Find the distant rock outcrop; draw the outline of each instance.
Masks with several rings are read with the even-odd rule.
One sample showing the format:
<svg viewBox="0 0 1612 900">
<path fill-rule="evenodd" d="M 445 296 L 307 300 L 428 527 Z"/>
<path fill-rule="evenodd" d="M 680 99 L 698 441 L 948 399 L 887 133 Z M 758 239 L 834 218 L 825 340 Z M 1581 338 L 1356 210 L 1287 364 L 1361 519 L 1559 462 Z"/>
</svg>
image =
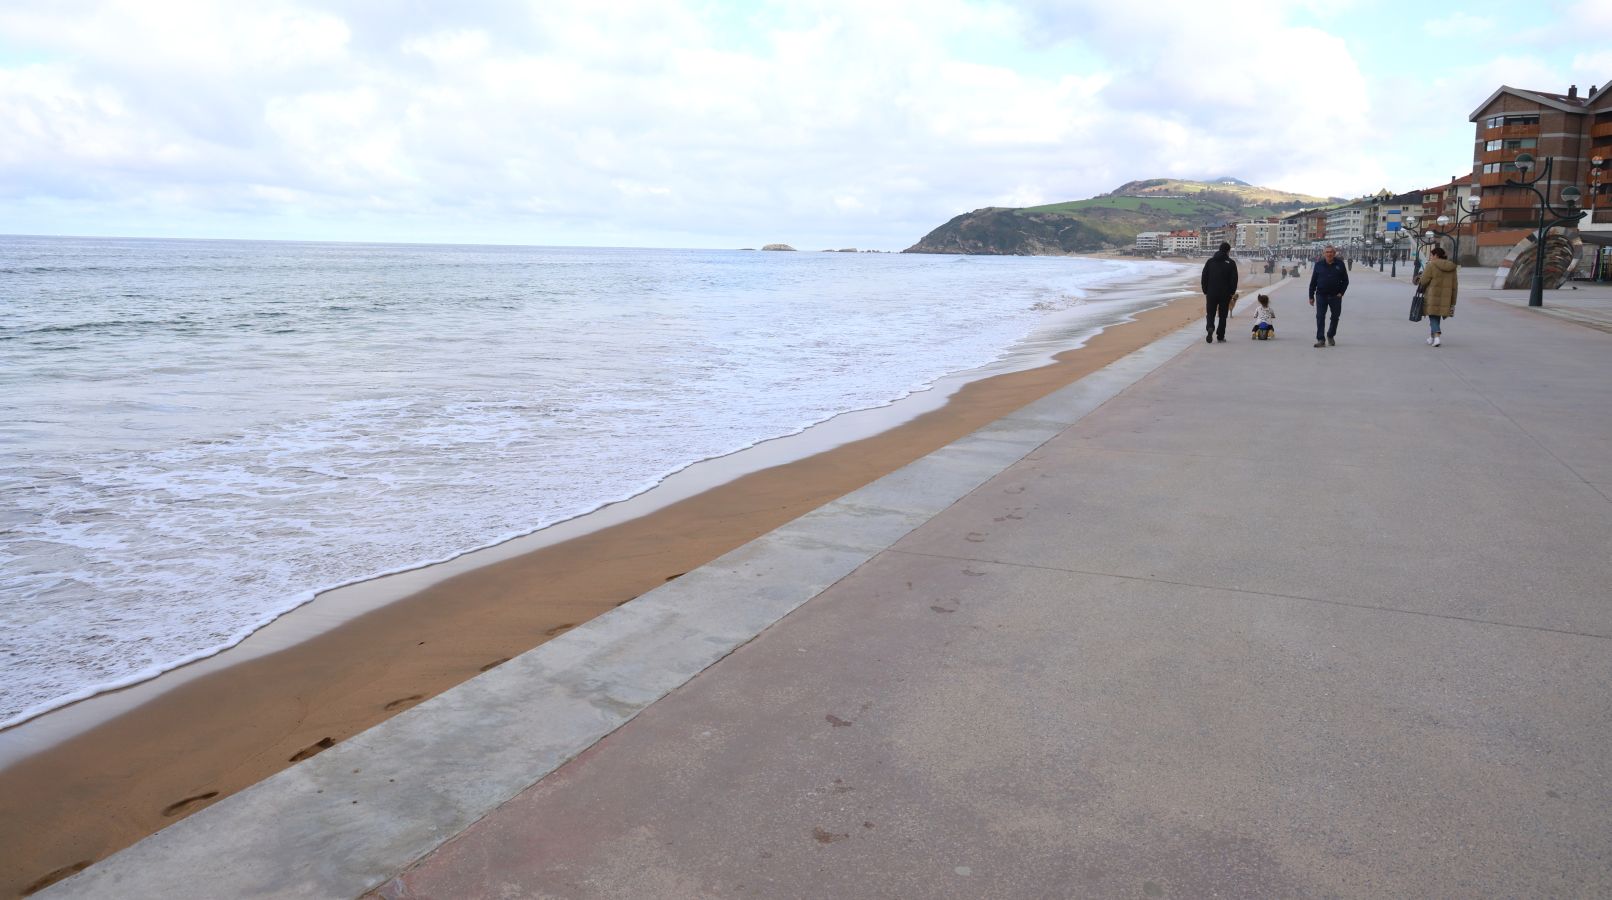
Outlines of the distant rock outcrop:
<svg viewBox="0 0 1612 900">
<path fill-rule="evenodd" d="M 787 244 L 775 243 L 764 245 L 761 249 L 764 251 L 795 251 L 795 248 Z"/>
</svg>

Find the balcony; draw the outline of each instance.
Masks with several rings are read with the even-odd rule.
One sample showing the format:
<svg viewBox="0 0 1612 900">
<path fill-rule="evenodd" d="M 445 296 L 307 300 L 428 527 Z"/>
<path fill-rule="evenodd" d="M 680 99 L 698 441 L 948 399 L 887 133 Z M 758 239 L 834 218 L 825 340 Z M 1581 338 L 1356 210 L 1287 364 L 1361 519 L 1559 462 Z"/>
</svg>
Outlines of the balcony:
<svg viewBox="0 0 1612 900">
<path fill-rule="evenodd" d="M 1612 121 L 1592 125 L 1590 129 L 1590 135 L 1592 139 L 1606 137 L 1612 137 Z"/>
<path fill-rule="evenodd" d="M 1500 127 L 1497 133 L 1492 133 L 1487 136 L 1491 139 L 1497 138 L 1502 139 L 1514 138 L 1537 137 L 1540 131 L 1540 125 L 1534 124 L 1532 125 L 1509 125 Z"/>
</svg>

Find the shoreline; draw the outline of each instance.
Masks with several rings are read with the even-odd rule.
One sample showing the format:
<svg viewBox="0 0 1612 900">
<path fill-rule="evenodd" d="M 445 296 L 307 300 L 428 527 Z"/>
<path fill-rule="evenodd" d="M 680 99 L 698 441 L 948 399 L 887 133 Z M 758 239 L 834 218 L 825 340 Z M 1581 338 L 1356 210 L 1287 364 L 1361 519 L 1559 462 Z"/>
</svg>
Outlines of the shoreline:
<svg viewBox="0 0 1612 900">
<path fill-rule="evenodd" d="M 1097 306 L 1140 306 L 1067 322 L 1068 310 L 1048 316 L 1048 321 L 990 362 L 938 377 L 933 383 L 879 405 L 851 410 L 723 454 L 694 461 L 671 471 L 649 488 L 537 528 L 436 559 L 314 590 L 308 599 L 285 609 L 232 643 L 201 652 L 142 677 L 74 694 L 0 726 L 0 770 L 149 700 L 229 658 L 235 663 L 280 650 L 381 606 L 400 600 L 457 574 L 581 536 L 635 518 L 765 468 L 785 464 L 893 429 L 943 406 L 967 384 L 999 375 L 1053 364 L 1058 354 L 1081 347 L 1096 335 L 1178 295 L 1191 292 L 1185 270 L 1173 274 L 1096 286 L 1090 291 L 1104 300 Z"/>
<path fill-rule="evenodd" d="M 393 600 L 426 587 L 443 576 L 418 580 L 413 574 L 461 570 L 466 557 L 496 561 L 501 549 L 525 545 L 530 550 L 556 541 L 548 537 L 532 546 L 530 538 L 564 532 L 570 537 L 604 526 L 593 523 L 576 530 L 574 524 L 622 521 L 621 506 L 632 506 L 638 516 L 665 503 L 640 503 L 641 497 L 674 494 L 684 497 L 764 467 L 786 463 L 896 426 L 939 405 L 964 384 L 1002 372 L 1046 365 L 1057 352 L 1079 346 L 1094 334 L 1186 289 L 1187 272 L 1180 266 L 1164 264 L 1175 271 L 1163 274 L 1129 271 L 1075 292 L 1076 304 L 1047 314 L 1038 325 L 998 352 L 996 357 L 934 378 L 931 382 L 908 388 L 870 406 L 833 414 L 781 432 L 749 438 L 755 442 L 686 463 L 666 462 L 677 467 L 643 475 L 633 492 L 610 499 L 591 498 L 592 505 L 548 515 L 547 524 L 512 524 L 499 536 L 466 536 L 469 541 L 487 541 L 465 548 L 423 549 L 415 561 L 315 585 L 293 588 L 251 624 L 230 623 L 226 630 L 234 632 L 210 646 L 182 649 L 178 658 L 153 661 L 140 671 L 108 677 L 23 707 L 0 722 L 0 770 L 22 757 L 9 737 L 14 730 L 34 730 L 40 719 L 61 719 L 66 709 L 95 704 L 103 697 L 141 693 L 153 681 L 174 681 L 174 673 L 201 666 L 221 655 L 256 656 L 242 647 L 261 642 L 257 636 L 316 603 L 322 607 L 352 608 L 346 594 L 372 595 L 376 583 L 415 582 L 384 591 Z M 691 482 L 695 488 L 667 491 L 667 487 Z M 1103 299 L 1088 306 L 1087 293 Z M 371 599 L 358 602 L 371 607 L 381 604 Z M 40 749 L 49 742 L 27 740 Z"/>
<path fill-rule="evenodd" d="M 592 522 L 575 537 L 547 533 L 545 547 L 501 546 L 468 554 L 475 563 L 456 573 L 434 566 L 404 574 L 429 573 L 428 584 L 392 601 L 359 598 L 344 615 L 312 603 L 293 613 L 249 655 L 225 651 L 149 699 L 59 739 L 28 749 L 0 773 L 0 808 L 6 813 L 0 839 L 10 849 L 0 885 L 13 893 L 62 868 L 93 861 L 416 704 L 988 423 L 1202 316 L 1196 298 L 1189 295 L 1134 314 L 1041 366 L 966 380 L 931 410 L 796 459 L 763 463 L 714 485 L 692 484 L 688 493 L 642 513 L 614 503 L 620 522 Z M 69 706 L 33 721 L 40 722 L 75 708 Z M 380 579 L 354 586 L 374 591 Z"/>
</svg>

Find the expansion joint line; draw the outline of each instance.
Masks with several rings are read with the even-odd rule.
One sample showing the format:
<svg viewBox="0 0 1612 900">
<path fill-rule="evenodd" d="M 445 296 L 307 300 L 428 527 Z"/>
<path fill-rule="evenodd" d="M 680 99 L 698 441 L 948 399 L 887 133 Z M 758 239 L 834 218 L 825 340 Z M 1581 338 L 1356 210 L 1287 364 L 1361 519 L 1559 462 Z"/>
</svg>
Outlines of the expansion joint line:
<svg viewBox="0 0 1612 900">
<path fill-rule="evenodd" d="M 1403 609 L 1394 607 L 1281 593 L 1157 578 L 1008 561 L 986 558 L 918 552 L 891 548 L 884 552 L 916 557 L 988 564 L 1021 569 L 1044 571 L 1219 591 L 1250 596 L 1335 606 L 1365 611 L 1371 611 L 1461 622 L 1472 624 L 1601 640 L 1612 641 L 1612 635 L 1601 634 L 1540 626 L 1510 623 L 1457 615 Z"/>
</svg>

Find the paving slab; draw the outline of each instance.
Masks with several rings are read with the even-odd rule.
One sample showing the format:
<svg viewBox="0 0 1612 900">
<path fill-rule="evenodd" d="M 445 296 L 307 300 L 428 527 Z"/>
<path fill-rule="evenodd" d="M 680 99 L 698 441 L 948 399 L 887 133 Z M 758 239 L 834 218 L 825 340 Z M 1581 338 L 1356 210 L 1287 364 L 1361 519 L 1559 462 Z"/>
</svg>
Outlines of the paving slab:
<svg viewBox="0 0 1612 900">
<path fill-rule="evenodd" d="M 1461 291 L 1489 297 L 1498 302 L 1526 309 L 1532 314 L 1552 317 L 1586 327 L 1612 333 L 1612 282 L 1572 281 L 1560 288 L 1543 291 L 1541 307 L 1527 307 L 1529 292 L 1525 290 L 1492 290 L 1493 268 L 1475 270 L 1462 279 Z"/>
<path fill-rule="evenodd" d="M 888 552 L 505 807 L 379 893 L 382 897 L 914 897 L 1591 896 L 1607 885 L 1606 810 L 1612 798 L 1602 716 L 1612 665 L 1605 640 L 1200 587 Z"/>
<path fill-rule="evenodd" d="M 1612 591 L 1612 502 L 1588 477 L 1612 461 L 1603 389 L 1591 376 L 1612 348 L 1602 332 L 1476 300 L 1463 305 L 1444 348 L 1425 347 L 1422 327 L 1403 321 L 1405 284 L 1365 273 L 1349 299 L 1338 348 L 1311 348 L 1302 298 L 1285 296 L 1279 341 L 1193 347 L 1029 453 L 734 653 L 378 891 L 378 897 L 445 897 L 469 889 L 532 897 L 1591 896 L 1612 892 Z"/>
</svg>

